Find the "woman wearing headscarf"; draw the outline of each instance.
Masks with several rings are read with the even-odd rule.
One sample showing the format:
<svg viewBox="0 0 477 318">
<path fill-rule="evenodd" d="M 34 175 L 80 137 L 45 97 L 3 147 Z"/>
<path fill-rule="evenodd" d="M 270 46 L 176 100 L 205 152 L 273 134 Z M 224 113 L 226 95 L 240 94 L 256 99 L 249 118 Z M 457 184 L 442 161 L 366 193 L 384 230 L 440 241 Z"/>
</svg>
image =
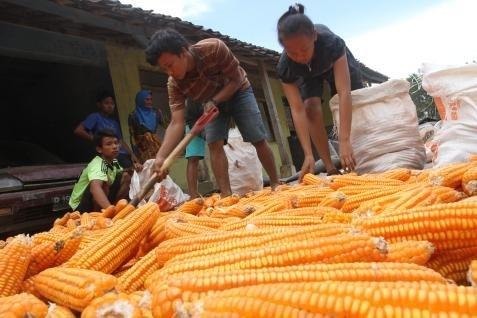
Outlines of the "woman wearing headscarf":
<svg viewBox="0 0 477 318">
<path fill-rule="evenodd" d="M 143 163 L 147 160 L 155 158 L 157 152 L 161 145 L 160 139 L 157 135 L 157 130 L 162 122 L 162 115 L 160 111 L 152 106 L 152 93 L 148 90 L 141 90 L 136 95 L 135 101 L 136 105 L 135 109 L 129 116 L 128 121 L 130 132 L 132 146 L 135 153 L 140 162 Z"/>
</svg>

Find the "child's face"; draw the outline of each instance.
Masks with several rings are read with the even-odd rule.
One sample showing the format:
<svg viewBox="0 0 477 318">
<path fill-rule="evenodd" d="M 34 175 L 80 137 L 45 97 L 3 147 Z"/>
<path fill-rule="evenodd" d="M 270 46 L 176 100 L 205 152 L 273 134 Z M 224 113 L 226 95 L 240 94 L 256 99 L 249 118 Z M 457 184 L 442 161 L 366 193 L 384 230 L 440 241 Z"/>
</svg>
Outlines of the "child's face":
<svg viewBox="0 0 477 318">
<path fill-rule="evenodd" d="M 104 158 L 109 159 L 111 160 L 116 158 L 117 157 L 119 152 L 120 144 L 117 138 L 115 137 L 103 137 L 102 141 L 102 145 L 99 147 L 97 147 L 97 152 L 101 154 Z"/>
<path fill-rule="evenodd" d="M 108 97 L 99 102 L 98 101 L 98 106 L 101 112 L 105 114 L 110 115 L 113 113 L 115 105 L 112 97 Z"/>
<path fill-rule="evenodd" d="M 184 78 L 187 71 L 187 59 L 186 54 L 187 50 L 183 49 L 183 52 L 178 55 L 172 53 L 166 52 L 162 53 L 158 59 L 158 64 L 161 70 L 170 76 L 175 79 L 180 80 Z"/>
<path fill-rule="evenodd" d="M 311 36 L 307 35 L 296 35 L 296 36 L 285 38 L 282 41 L 284 47 L 288 57 L 297 63 L 304 64 L 308 64 L 312 59 L 314 51 L 314 44 L 316 39 L 316 35 Z"/>
</svg>

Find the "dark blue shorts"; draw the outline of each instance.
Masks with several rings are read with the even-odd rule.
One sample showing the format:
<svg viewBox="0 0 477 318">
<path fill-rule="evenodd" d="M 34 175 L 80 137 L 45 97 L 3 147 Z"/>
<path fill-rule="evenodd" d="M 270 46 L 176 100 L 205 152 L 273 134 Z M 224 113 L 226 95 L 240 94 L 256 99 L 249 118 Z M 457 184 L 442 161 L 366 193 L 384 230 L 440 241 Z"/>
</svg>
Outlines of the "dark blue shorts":
<svg viewBox="0 0 477 318">
<path fill-rule="evenodd" d="M 206 126 L 205 131 L 206 139 L 207 143 L 212 143 L 221 140 L 227 140 L 230 120 L 230 118 L 233 118 L 245 142 L 255 143 L 266 139 L 266 134 L 260 111 L 251 87 L 250 87 L 242 91 L 237 91 L 230 100 L 219 105 L 219 115 L 215 120 Z"/>
</svg>

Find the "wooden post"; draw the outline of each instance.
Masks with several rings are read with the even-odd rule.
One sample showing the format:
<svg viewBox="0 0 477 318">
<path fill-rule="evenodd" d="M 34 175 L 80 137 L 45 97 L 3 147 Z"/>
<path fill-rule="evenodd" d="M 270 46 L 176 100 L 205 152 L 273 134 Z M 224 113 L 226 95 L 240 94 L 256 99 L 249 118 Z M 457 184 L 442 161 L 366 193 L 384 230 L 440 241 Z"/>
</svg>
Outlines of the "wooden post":
<svg viewBox="0 0 477 318">
<path fill-rule="evenodd" d="M 280 157 L 281 161 L 280 172 L 280 177 L 287 177 L 292 175 L 295 170 L 292 164 L 291 159 L 287 152 L 285 148 L 286 143 L 286 139 L 283 132 L 280 124 L 278 115 L 277 111 L 277 107 L 274 99 L 273 94 L 271 83 L 267 72 L 265 66 L 263 62 L 259 60 L 258 63 L 258 67 L 261 79 L 262 86 L 271 120 L 273 132 L 277 143 Z"/>
</svg>

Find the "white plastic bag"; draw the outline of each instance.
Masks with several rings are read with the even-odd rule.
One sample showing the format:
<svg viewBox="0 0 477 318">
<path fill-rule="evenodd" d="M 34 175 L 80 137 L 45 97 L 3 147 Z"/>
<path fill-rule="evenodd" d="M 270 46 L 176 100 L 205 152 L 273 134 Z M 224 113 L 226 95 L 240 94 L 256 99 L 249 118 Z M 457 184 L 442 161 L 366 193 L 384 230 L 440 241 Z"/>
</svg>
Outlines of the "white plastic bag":
<svg viewBox="0 0 477 318">
<path fill-rule="evenodd" d="M 175 207 L 188 200 L 189 200 L 189 195 L 183 193 L 183 192 L 179 186 L 173 182 L 172 178 L 168 176 L 160 183 L 156 183 L 151 195 L 142 200 L 138 205 L 139 206 L 143 205 L 147 202 L 155 202 L 159 204 L 161 211 L 166 211 L 171 210 Z M 149 159 L 143 165 L 143 170 L 138 173 L 135 171 L 131 179 L 131 183 L 129 192 L 129 196 L 131 199 L 136 196 L 151 176 L 154 163 L 154 159 Z"/>
<path fill-rule="evenodd" d="M 423 72 L 423 80 L 422 85 L 429 95 L 433 96 L 439 109 L 442 121 L 442 125 L 435 135 L 433 142 L 433 162 L 435 167 L 437 167 L 456 162 L 463 162 L 468 160 L 470 154 L 477 153 L 477 64 L 472 64 L 458 67 L 444 66 L 439 66 L 428 64 L 424 64 L 422 68 Z"/>
<path fill-rule="evenodd" d="M 262 166 L 258 158 L 255 148 L 251 143 L 244 142 L 238 128 L 229 129 L 229 134 L 227 144 L 224 148 L 228 161 L 228 167 L 230 183 L 232 193 L 242 195 L 251 191 L 261 190 L 263 187 Z"/>
<path fill-rule="evenodd" d="M 416 108 L 409 95 L 409 85 L 408 81 L 395 79 L 372 87 L 351 91 L 352 105 L 351 142 L 356 160 L 356 171 L 360 173 L 381 172 L 400 167 L 414 169 L 422 169 L 426 160 L 424 146 L 419 134 Z M 336 94 L 330 101 L 330 106 L 333 116 L 334 123 L 339 132 L 339 98 Z"/>
</svg>

